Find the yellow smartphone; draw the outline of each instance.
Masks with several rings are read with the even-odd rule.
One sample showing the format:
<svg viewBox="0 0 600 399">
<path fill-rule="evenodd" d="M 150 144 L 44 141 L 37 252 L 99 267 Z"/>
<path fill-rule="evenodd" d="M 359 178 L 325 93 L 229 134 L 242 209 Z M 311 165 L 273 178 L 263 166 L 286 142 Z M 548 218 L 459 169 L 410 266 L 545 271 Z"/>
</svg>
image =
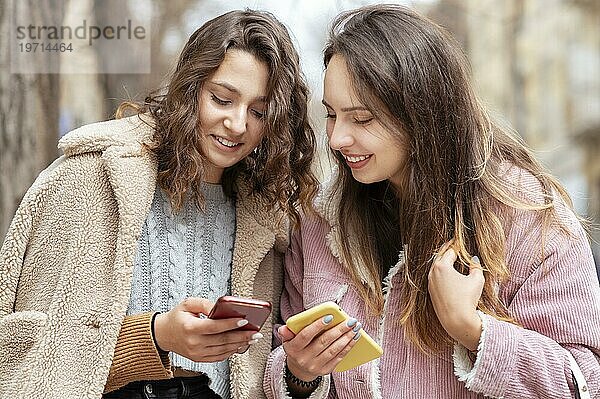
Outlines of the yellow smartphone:
<svg viewBox="0 0 600 399">
<path fill-rule="evenodd" d="M 350 318 L 336 303 L 328 301 L 315 306 L 291 317 L 287 320 L 286 325 L 290 330 L 296 334 L 308 325 L 327 315 L 333 315 L 333 320 L 326 329 L 329 329 Z M 334 371 L 339 372 L 343 372 L 380 357 L 383 353 L 382 349 L 362 328 L 360 331 L 361 335 L 357 342 L 336 367 Z"/>
</svg>

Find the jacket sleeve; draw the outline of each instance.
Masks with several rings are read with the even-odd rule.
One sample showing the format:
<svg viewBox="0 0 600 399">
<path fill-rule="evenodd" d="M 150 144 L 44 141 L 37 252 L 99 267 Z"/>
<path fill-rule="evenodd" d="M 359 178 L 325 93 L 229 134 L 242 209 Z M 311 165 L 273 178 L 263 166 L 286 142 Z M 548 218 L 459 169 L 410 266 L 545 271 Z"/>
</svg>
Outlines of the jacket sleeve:
<svg viewBox="0 0 600 399">
<path fill-rule="evenodd" d="M 26 193 L 13 218 L 6 235 L 0 251 L 0 395 L 3 390 L 3 384 L 11 380 L 11 376 L 17 365 L 21 363 L 35 342 L 47 321 L 47 314 L 37 311 L 15 311 L 15 304 L 19 282 L 29 241 L 32 233 L 36 211 L 43 204 L 46 193 L 52 189 L 51 179 L 47 177 L 64 161 L 64 157 L 59 158 L 41 173 Z"/>
<path fill-rule="evenodd" d="M 151 331 L 151 324 L 154 314 L 150 312 L 136 315 L 126 316 L 122 324 L 115 349 L 113 359 L 105 388 L 105 392 L 113 391 L 134 381 L 143 380 L 155 380 L 171 378 L 170 362 L 168 352 L 159 352 L 155 344 Z"/>
<path fill-rule="evenodd" d="M 500 321 L 488 315 L 481 314 L 484 327 L 474 365 L 468 360 L 466 348 L 455 346 L 455 372 L 470 390 L 492 397 L 515 398 L 574 398 L 575 394 L 569 352 L 574 358 L 587 382 L 587 387 L 578 387 L 588 391 L 592 398 L 600 398 L 600 289 L 593 259 L 586 234 L 573 213 L 560 203 L 556 210 L 562 226 L 568 228 L 568 233 L 555 226 L 545 236 L 539 219 L 531 216 L 532 212 L 521 212 L 515 220 L 517 233 L 508 239 L 508 263 L 512 273 L 511 280 L 499 288 L 510 313 L 520 325 Z M 541 237 L 546 237 L 545 253 L 535 255 L 540 247 Z M 518 265 L 532 265 L 525 268 Z"/>
<path fill-rule="evenodd" d="M 280 307 L 283 320 L 287 320 L 291 316 L 304 311 L 302 295 L 303 279 L 303 268 L 302 241 L 301 226 L 292 233 L 290 246 L 286 253 L 284 261 L 284 284 Z M 284 370 L 286 362 L 286 355 L 277 331 L 274 331 L 274 345 L 280 345 L 272 351 L 267 362 L 263 384 L 264 390 L 268 399 L 291 399 L 284 377 Z M 315 391 L 311 394 L 310 399 L 323 399 L 328 397 L 330 386 L 330 375 L 324 375 L 322 381 Z"/>
</svg>

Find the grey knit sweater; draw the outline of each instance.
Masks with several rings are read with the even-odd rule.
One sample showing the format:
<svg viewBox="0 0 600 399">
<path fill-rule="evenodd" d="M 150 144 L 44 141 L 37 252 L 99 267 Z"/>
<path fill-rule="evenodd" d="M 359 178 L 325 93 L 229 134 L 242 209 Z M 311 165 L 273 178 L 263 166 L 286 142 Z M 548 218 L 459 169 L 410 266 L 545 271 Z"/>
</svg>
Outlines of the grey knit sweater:
<svg viewBox="0 0 600 399">
<path fill-rule="evenodd" d="M 165 312 L 173 308 L 187 297 L 194 296 L 206 298 L 214 302 L 219 297 L 229 293 L 232 256 L 235 230 L 235 206 L 233 201 L 225 196 L 220 185 L 204 183 L 202 187 L 206 203 L 205 213 L 200 211 L 191 203 L 186 203 L 179 213 L 174 214 L 167 197 L 161 189 L 157 187 L 151 208 L 143 227 L 136 255 L 128 314 L 136 314 L 153 310 Z M 211 388 L 224 398 L 229 398 L 229 367 L 227 361 L 212 363 L 198 363 L 177 354 L 170 353 L 172 365 L 188 370 L 206 373 L 212 379 Z"/>
</svg>

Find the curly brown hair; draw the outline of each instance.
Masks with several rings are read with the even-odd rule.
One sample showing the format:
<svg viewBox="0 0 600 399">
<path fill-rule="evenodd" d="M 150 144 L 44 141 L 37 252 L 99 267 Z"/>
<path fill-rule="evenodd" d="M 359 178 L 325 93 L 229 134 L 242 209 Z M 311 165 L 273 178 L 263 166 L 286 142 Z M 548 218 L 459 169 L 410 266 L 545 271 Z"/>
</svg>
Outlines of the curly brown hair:
<svg viewBox="0 0 600 399">
<path fill-rule="evenodd" d="M 247 52 L 268 66 L 269 74 L 266 114 L 264 121 L 264 136 L 257 149 L 243 160 L 224 171 L 222 180 L 225 191 L 229 196 L 235 195 L 235 182 L 240 176 L 249 182 L 252 192 L 261 196 L 267 204 L 282 209 L 296 224 L 299 219 L 299 207 L 306 211 L 311 210 L 318 183 L 311 170 L 315 147 L 315 135 L 308 121 L 308 88 L 300 69 L 299 58 L 285 26 L 268 12 L 249 10 L 235 10 L 210 20 L 192 34 L 181 53 L 175 70 L 164 92 L 153 91 L 141 105 L 125 101 L 116 112 L 117 117 L 121 117 L 127 108 L 134 108 L 137 113 L 150 113 L 154 120 L 154 142 L 149 148 L 158 158 L 158 184 L 168 195 L 174 209 L 179 210 L 186 199 L 192 200 L 201 210 L 204 202 L 201 185 L 206 158 L 201 145 L 203 139 L 198 120 L 199 98 L 198 94 L 203 84 L 219 67 L 229 49 L 235 49 Z"/>
</svg>

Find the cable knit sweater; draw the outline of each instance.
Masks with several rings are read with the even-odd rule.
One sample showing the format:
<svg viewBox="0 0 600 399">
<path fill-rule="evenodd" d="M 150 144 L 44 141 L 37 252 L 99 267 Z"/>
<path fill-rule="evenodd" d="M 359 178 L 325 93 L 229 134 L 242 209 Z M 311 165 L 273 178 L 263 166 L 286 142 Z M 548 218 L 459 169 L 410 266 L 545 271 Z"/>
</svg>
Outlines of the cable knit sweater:
<svg viewBox="0 0 600 399">
<path fill-rule="evenodd" d="M 149 313 L 125 317 L 129 301 L 134 260 L 138 240 L 155 192 L 157 163 L 143 145 L 151 142 L 153 129 L 135 117 L 84 126 L 63 137 L 59 145 L 65 154 L 42 173 L 26 194 L 12 222 L 0 251 L 0 399 L 99 399 L 104 390 L 115 389 L 134 380 L 168 378 L 172 376 L 168 358 L 161 358 L 154 347 L 149 326 L 151 317 Z M 231 277 L 231 294 L 273 301 L 275 318 L 282 282 L 281 260 L 288 243 L 288 220 L 260 197 L 252 194 L 242 178 L 236 182 L 236 224 Z M 265 397 L 261 385 L 266 361 L 271 348 L 272 318 L 263 327 L 264 338 L 244 353 L 229 358 L 231 395 L 235 399 L 252 399 Z"/>
<path fill-rule="evenodd" d="M 428 357 L 407 341 L 398 319 L 402 306 L 398 288 L 402 281 L 402 258 L 391 270 L 384 282 L 385 302 L 384 319 L 365 312 L 365 308 L 344 266 L 340 249 L 341 236 L 336 220 L 339 199 L 330 194 L 330 187 L 325 187 L 316 204 L 321 217 L 306 217 L 294 235 L 285 259 L 285 285 L 280 308 L 284 319 L 327 300 L 336 301 L 350 315 L 362 322 L 364 330 L 383 347 L 384 352 L 381 358 L 348 371 L 326 376 L 311 398 L 355 398 L 458 399 L 493 397 L 508 399 L 562 399 L 575 397 L 568 353 L 573 355 L 587 382 L 586 391 L 593 398 L 600 398 L 600 289 L 587 236 L 575 216 L 562 201 L 556 200 L 556 211 L 561 222 L 572 232 L 570 236 L 553 225 L 542 240 L 542 223 L 539 214 L 531 211 L 515 211 L 506 227 L 506 261 L 511 273 L 511 278 L 498 287 L 500 297 L 520 326 L 498 320 L 482 313 L 484 325 L 475 363 L 470 360 L 464 347 L 458 346 Z M 288 398 L 284 376 L 285 353 L 281 345 L 271 353 L 264 383 L 267 398 Z M 533 193 L 533 200 L 541 201 L 539 183 L 532 175 L 512 168 L 506 178 L 517 182 L 526 192 Z"/>
<path fill-rule="evenodd" d="M 166 194 L 157 186 L 149 213 L 143 226 L 134 265 L 131 296 L 127 314 L 136 314 L 152 311 L 167 312 L 186 298 L 192 296 L 206 298 L 214 302 L 221 296 L 229 293 L 229 287 L 235 228 L 235 207 L 232 201 L 225 196 L 221 185 L 217 184 L 202 183 L 201 187 L 205 202 L 203 211 L 199 210 L 194 203 L 186 202 L 178 213 L 173 212 Z M 186 370 L 205 373 L 211 380 L 211 388 L 224 399 L 229 399 L 229 366 L 227 360 L 211 363 L 195 362 L 171 351 L 170 355 L 171 364 Z"/>
</svg>

